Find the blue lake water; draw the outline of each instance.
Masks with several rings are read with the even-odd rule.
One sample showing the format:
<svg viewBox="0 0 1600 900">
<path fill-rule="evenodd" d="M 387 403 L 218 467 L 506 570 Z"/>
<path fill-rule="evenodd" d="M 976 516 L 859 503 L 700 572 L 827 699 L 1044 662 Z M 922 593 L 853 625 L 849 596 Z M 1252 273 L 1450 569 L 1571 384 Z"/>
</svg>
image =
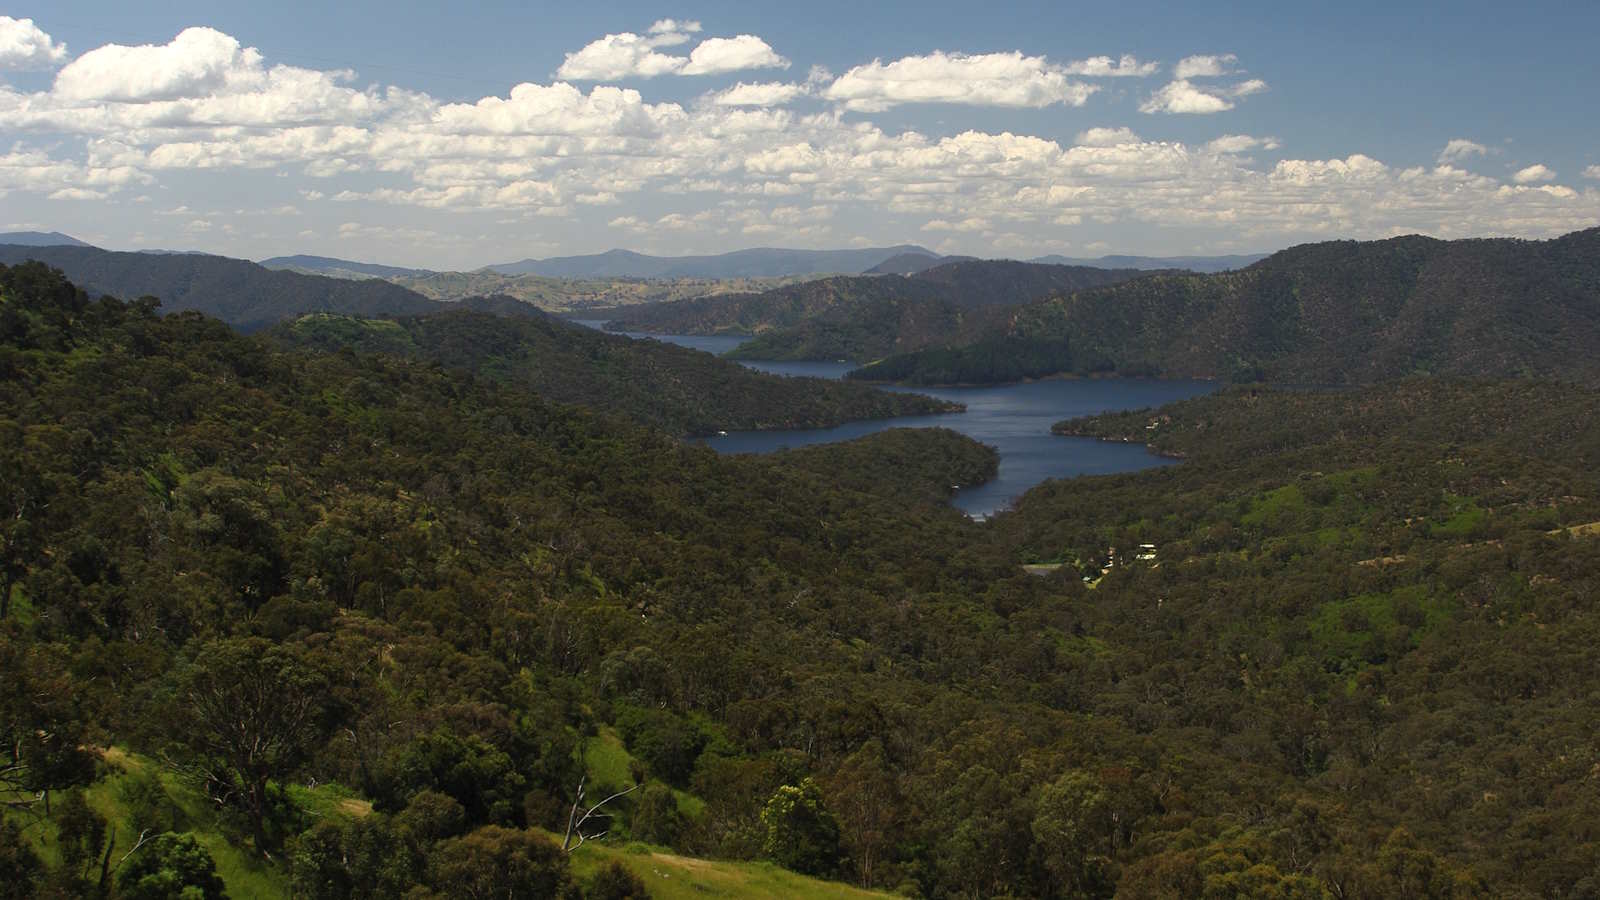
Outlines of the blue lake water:
<svg viewBox="0 0 1600 900">
<path fill-rule="evenodd" d="M 733 432 L 703 441 L 723 453 L 767 453 L 782 449 L 847 440 L 895 427 L 947 427 L 995 447 L 1000 455 L 999 475 L 988 483 L 958 491 L 951 504 L 978 518 L 1002 509 L 1026 490 L 1047 479 L 1134 471 L 1172 463 L 1149 452 L 1141 446 L 1051 435 L 1048 429 L 1059 420 L 1110 411 L 1152 407 L 1212 392 L 1217 385 L 1203 380 L 1106 379 L 1057 379 L 1009 385 L 962 388 L 884 388 L 924 394 L 966 404 L 965 413 L 853 422 L 827 429 Z M 748 367 L 777 374 L 838 378 L 854 366 L 845 362 L 747 362 Z M 726 352 L 746 339 L 735 336 L 628 335 L 632 337 L 657 339 L 718 354 Z M 574 320 L 597 328 L 599 322 Z"/>
</svg>

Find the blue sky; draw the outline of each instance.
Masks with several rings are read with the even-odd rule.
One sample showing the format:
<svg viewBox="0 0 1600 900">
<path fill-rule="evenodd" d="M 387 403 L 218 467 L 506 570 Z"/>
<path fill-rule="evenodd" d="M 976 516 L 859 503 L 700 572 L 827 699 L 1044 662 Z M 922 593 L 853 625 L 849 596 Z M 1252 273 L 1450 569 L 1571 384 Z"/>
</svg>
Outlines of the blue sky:
<svg viewBox="0 0 1600 900">
<path fill-rule="evenodd" d="M 1213 253 L 1272 249 L 1300 241 L 1399 234 L 1549 236 L 1600 222 L 1599 3 L 1353 3 L 1308 10 L 1306 4 L 1030 3 L 337 4 L 121 3 L 54 0 L 0 9 L 0 227 L 62 230 L 110 247 L 187 247 L 255 258 L 296 251 L 446 268 L 623 246 L 657 253 L 710 252 L 759 245 L 823 247 L 907 242 L 985 256 Z"/>
</svg>

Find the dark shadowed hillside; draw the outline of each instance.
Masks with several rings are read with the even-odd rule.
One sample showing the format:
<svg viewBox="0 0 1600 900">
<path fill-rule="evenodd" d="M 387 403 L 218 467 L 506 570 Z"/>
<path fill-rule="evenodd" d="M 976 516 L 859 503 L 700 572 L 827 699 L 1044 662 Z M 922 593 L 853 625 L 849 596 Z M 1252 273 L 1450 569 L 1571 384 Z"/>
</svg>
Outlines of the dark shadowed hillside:
<svg viewBox="0 0 1600 900">
<path fill-rule="evenodd" d="M 918 395 L 883 392 L 861 385 L 817 379 L 787 378 L 760 373 L 712 355 L 671 344 L 609 335 L 538 313 L 515 318 L 496 318 L 500 305 L 532 309 L 509 298 L 478 298 L 461 303 L 484 306 L 483 311 L 457 311 L 393 320 L 368 320 L 328 315 L 308 315 L 277 327 L 270 335 L 284 344 L 330 350 L 345 348 L 419 358 L 516 385 L 551 401 L 577 404 L 681 434 L 708 434 L 719 430 L 828 427 L 844 421 L 954 411 L 958 406 Z"/>
<path fill-rule="evenodd" d="M 1058 298 L 1021 310 L 1009 324 L 957 349 L 934 349 L 883 361 L 853 373 L 858 377 L 916 383 L 993 382 L 1056 374 L 1113 372 L 1333 384 L 1370 381 L 1412 374 L 1479 375 L 1545 375 L 1600 380 L 1600 228 L 1541 242 L 1501 239 L 1446 242 L 1414 236 L 1375 242 L 1331 242 L 1290 248 L 1244 270 L 1210 275 L 1160 274 L 1119 285 Z"/>
<path fill-rule="evenodd" d="M 339 279 L 282 271 L 274 271 L 249 261 L 199 254 L 121 253 L 86 247 L 39 247 L 0 246 L 0 263 L 15 264 L 34 258 L 60 270 L 92 294 L 105 294 L 128 299 L 149 295 L 160 299 L 163 313 L 197 309 L 248 332 L 301 313 L 322 311 L 364 316 L 417 314 L 435 310 L 440 305 L 416 293 L 384 281 Z"/>
<path fill-rule="evenodd" d="M 845 276 L 788 286 L 763 293 L 700 298 L 627 311 L 608 326 L 622 330 L 687 334 L 738 333 L 758 336 L 734 352 L 736 357 L 758 359 L 868 359 L 977 335 L 1006 321 L 1005 307 L 1031 302 L 1053 294 L 1115 283 L 1145 274 L 1135 271 L 1040 265 L 1007 261 L 972 260 L 946 263 L 907 276 Z"/>
<path fill-rule="evenodd" d="M 950 262 L 972 259 L 972 257 L 945 257 L 918 251 L 899 254 L 886 260 L 866 270 L 861 274 L 872 275 L 882 275 L 886 274 L 909 275 Z"/>
</svg>

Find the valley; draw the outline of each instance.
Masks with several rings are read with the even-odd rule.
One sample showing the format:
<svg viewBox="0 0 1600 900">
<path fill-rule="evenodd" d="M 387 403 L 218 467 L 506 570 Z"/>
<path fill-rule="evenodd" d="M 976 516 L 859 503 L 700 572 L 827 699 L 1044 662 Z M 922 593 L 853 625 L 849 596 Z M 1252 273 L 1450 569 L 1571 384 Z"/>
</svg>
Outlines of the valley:
<svg viewBox="0 0 1600 900">
<path fill-rule="evenodd" d="M 142 878 L 140 865 L 201 867 L 187 876 L 234 895 L 446 895 L 502 859 L 553 890 L 648 890 L 653 895 L 1188 895 L 1195 885 L 1253 884 L 1252 891 L 1390 898 L 1426 871 L 1426 895 L 1545 897 L 1595 855 L 1582 833 L 1600 704 L 1573 674 L 1594 670 L 1600 400 L 1586 384 L 1587 232 L 1544 245 L 1385 243 L 1299 248 L 1221 276 L 959 263 L 641 307 L 640 316 L 696 314 L 700 335 L 605 333 L 631 320 L 558 320 L 509 295 L 439 304 L 382 282 L 255 270 L 211 258 L 43 249 L 102 278 L 188 285 L 175 315 L 154 302 L 93 298 L 52 268 L 34 262 L 0 268 L 0 377 L 12 388 L 0 419 L 6 585 L 0 586 L 0 663 L 22 680 L 0 709 L 13 737 L 0 826 L 35 883 L 114 887 Z M 813 351 L 932 339 L 912 315 L 886 320 L 881 310 L 971 307 L 1009 330 L 865 368 Z M 1232 325 L 1247 383 L 1129 377 L 1197 368 L 1218 311 L 1250 312 L 1254 301 L 1194 299 L 1219 289 L 1261 299 L 1285 326 Z M 1395 331 L 1426 295 L 1435 342 L 1398 338 L 1357 355 L 1339 310 Z M 77 833 L 138 845 L 140 833 L 164 842 L 98 877 Z M 218 306 L 235 327 L 193 310 L 210 302 L 214 271 L 255 279 L 261 302 Z M 1490 266 L 1472 296 L 1429 288 L 1440 252 L 1452 267 Z M 608 800 L 605 835 L 578 825 L 579 848 L 561 850 L 578 795 Z M 229 741 L 286 721 L 282 754 L 249 763 Z M 1082 364 L 1085 347 L 1130 348 L 1125 358 L 1187 364 Z M 1544 284 L 1541 306 L 1506 312 L 1507 285 Z M 912 360 L 908 378 L 931 386 L 861 384 L 861 376 Z M 752 342 L 718 323 L 789 314 Z M 1321 284 L 1351 286 L 1318 296 L 1293 273 L 1322 258 Z M 1568 381 L 1507 374 L 1531 356 Z M 1315 372 L 1319 388 L 1272 385 Z"/>
<path fill-rule="evenodd" d="M 1022 8 L 886 3 L 605 4 L 17 0 L 0 17 L 0 842 L 0 900 L 866 900 L 1593 900 L 1600 897 L 1600 116 L 1600 4 L 1542 0 L 1439 11 L 1417 4 L 1034 3 Z"/>
<path fill-rule="evenodd" d="M 43 266 L 0 269 L 0 374 L 14 387 L 1 428 L 12 522 L 0 633 L 8 671 L 27 673 L 3 721 L 67 737 L 68 744 L 16 744 L 6 828 L 48 823 L 27 842 L 65 879 L 73 866 L 66 821 L 29 798 L 84 796 L 119 835 L 147 820 L 200 837 L 229 888 L 319 893 L 336 881 L 364 894 L 440 877 L 488 854 L 522 854 L 554 883 L 636 879 L 668 897 L 682 880 L 736 893 L 837 892 L 799 874 L 933 894 L 1183 892 L 1199 881 L 1249 878 L 1274 890 L 1389 897 L 1418 865 L 1456 895 L 1543 895 L 1592 852 L 1585 841 L 1498 842 L 1588 815 L 1589 790 L 1557 791 L 1595 760 L 1583 737 L 1600 710 L 1574 673 L 1592 665 L 1596 454 L 1592 389 L 1571 382 L 1422 376 L 1333 391 L 1138 379 L 1049 379 L 996 387 L 886 392 L 837 380 L 850 364 L 719 361 L 740 336 L 625 337 L 528 313 L 508 318 L 464 310 L 393 319 L 303 315 L 246 338 L 211 319 L 89 297 Z M 318 710 L 271 768 L 242 769 L 214 747 L 235 705 L 257 722 L 280 707 L 228 691 L 252 683 Z M 554 846 L 580 780 L 616 800 L 614 838 L 566 856 Z M 201 783 L 173 768 L 123 801 L 130 771 L 80 754 L 208 767 Z M 1082 807 L 1092 845 L 1061 848 L 1043 823 Z M 759 825 L 792 796 L 808 811 L 782 829 Z M 190 793 L 207 784 L 239 793 L 203 814 Z M 351 855 L 357 846 L 389 847 L 390 870 Z M 50 691 L 94 671 L 103 688 Z M 885 816 L 906 823 L 904 840 L 875 829 Z M 201 690 L 232 698 L 226 706 L 196 705 Z M 1021 865 L 1045 852 L 1074 867 Z M 1526 739 L 1492 739 L 1506 720 Z M 785 377 L 796 365 L 835 380 Z M 827 415 L 873 419 L 840 428 Z"/>
<path fill-rule="evenodd" d="M 817 429 L 748 430 L 705 436 L 702 441 L 720 453 L 774 453 L 807 446 L 848 441 L 891 428 L 947 427 L 997 451 L 1000 460 L 995 474 L 980 483 L 952 484 L 952 503 L 967 514 L 981 519 L 1005 509 L 1016 497 L 1047 479 L 1132 471 L 1170 462 L 1137 446 L 1120 446 L 1112 442 L 1051 437 L 1049 428 L 1059 420 L 1113 410 L 1142 409 L 1162 405 L 1212 390 L 1215 386 L 1207 382 L 1124 379 L 1077 379 L 977 388 L 916 389 L 921 393 L 961 406 L 961 411 L 936 416 L 915 416 L 860 421 Z M 742 361 L 747 367 L 772 374 L 839 379 L 852 367 L 847 363 Z M 678 344 L 711 353 L 729 353 L 744 342 L 737 336 L 661 335 L 629 333 L 630 337 Z M 605 324 L 595 319 L 579 322 L 595 329 Z"/>
</svg>

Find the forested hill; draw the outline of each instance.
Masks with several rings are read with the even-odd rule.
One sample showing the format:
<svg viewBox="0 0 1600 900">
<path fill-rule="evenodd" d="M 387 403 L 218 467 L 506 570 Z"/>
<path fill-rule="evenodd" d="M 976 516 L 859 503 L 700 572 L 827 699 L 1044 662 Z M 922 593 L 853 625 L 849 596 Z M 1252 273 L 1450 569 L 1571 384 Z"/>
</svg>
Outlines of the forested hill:
<svg viewBox="0 0 1600 900">
<path fill-rule="evenodd" d="M 13 245 L 38 247 L 43 246 L 64 246 L 89 247 L 93 245 L 70 236 L 59 232 L 18 231 L 0 233 L 0 245 Z"/>
<path fill-rule="evenodd" d="M 993 382 L 1063 373 L 1119 372 L 1331 384 L 1363 382 L 1418 373 L 1457 375 L 1544 375 L 1600 381 L 1600 228 L 1545 241 L 1490 239 L 1447 242 L 1416 236 L 1373 242 L 1330 242 L 1294 247 L 1240 271 L 1209 275 L 1165 274 L 1049 300 L 1020 311 L 1012 322 L 965 345 L 886 359 L 852 374 L 856 377 L 923 384 Z"/>
<path fill-rule="evenodd" d="M 1338 392 L 1237 387 L 1163 408 L 1064 423 L 1062 433 L 1149 442 L 1186 462 L 1135 476 L 1050 482 L 1026 495 L 1015 513 L 995 519 L 996 535 L 1037 560 L 1063 562 L 1060 577 L 1092 579 L 1081 610 L 1085 633 L 1115 649 L 1078 670 L 1099 673 L 1065 688 L 1085 710 L 1212 747 L 1248 766 L 1265 759 L 1294 784 L 1323 791 L 1322 800 L 1268 799 L 1267 824 L 1236 820 L 1209 849 L 1187 832 L 1166 847 L 1198 865 L 1226 867 L 1227 843 L 1249 860 L 1276 841 L 1323 884 L 1308 897 L 1576 897 L 1595 889 L 1600 840 L 1588 825 L 1600 802 L 1599 694 L 1593 674 L 1600 665 L 1600 455 L 1599 392 L 1563 383 L 1416 378 Z M 1356 819 L 1373 838 L 1372 865 L 1416 879 L 1384 890 L 1357 889 L 1355 871 L 1320 857 L 1336 818 Z M 1124 870 L 1117 896 L 1293 896 L 1235 882 L 1230 892 L 1199 889 L 1217 874 L 1184 882 L 1177 869 L 1144 864 Z M 1484 878 L 1478 887 L 1456 880 L 1411 854 L 1422 846 L 1442 850 Z"/>
<path fill-rule="evenodd" d="M 1600 864 L 1600 688 L 1600 427 L 1596 391 L 1556 383 L 1413 380 L 1345 392 L 1231 391 L 1171 408 L 1083 423 L 1083 429 L 1189 453 L 1188 463 L 1127 475 L 1048 482 L 984 525 L 934 502 L 949 479 L 983 478 L 994 457 L 948 430 L 876 435 L 849 446 L 733 458 L 538 396 L 512 382 L 401 355 L 286 349 L 197 315 L 158 317 L 150 304 L 92 301 L 39 266 L 0 269 L 0 758 L 0 860 L 12 895 L 95 896 L 147 883 L 156 895 L 351 898 L 514 896 L 518 883 L 561 898 L 691 897 L 681 857 L 662 870 L 655 849 L 770 865 L 926 898 L 1017 897 L 1571 898 L 1594 895 Z M 566 855 L 558 842 L 580 782 L 592 798 L 637 787 L 605 808 L 607 837 Z M 628 869 L 597 873 L 595 851 Z"/>
<path fill-rule="evenodd" d="M 603 333 L 540 314 L 510 318 L 496 317 L 490 300 L 483 298 L 462 303 L 491 306 L 486 312 L 453 311 L 395 320 L 371 320 L 322 314 L 304 316 L 275 328 L 269 335 L 283 344 L 331 351 L 343 348 L 416 357 L 499 380 L 556 402 L 578 404 L 680 434 L 703 435 L 722 430 L 828 427 L 852 420 L 955 411 L 960 406 L 918 395 L 884 392 L 863 385 L 809 378 L 786 378 L 760 373 L 709 354 L 663 342 L 637 340 Z"/>
<path fill-rule="evenodd" d="M 627 310 L 607 326 L 621 330 L 679 334 L 756 334 L 757 339 L 738 349 L 736 356 L 756 359 L 839 359 L 866 360 L 980 332 L 1006 320 L 1002 307 L 1028 303 L 1059 292 L 1119 283 L 1145 272 L 982 260 L 949 262 L 905 276 L 844 276 L 797 284 L 759 293 L 700 298 Z"/>
<path fill-rule="evenodd" d="M 343 279 L 267 269 L 250 261 L 200 254 L 168 254 L 113 252 L 89 247 L 27 247 L 0 244 L 0 264 L 15 264 L 32 259 L 62 270 L 67 277 L 94 295 L 105 294 L 128 299 L 149 295 L 159 298 L 163 312 L 198 310 L 247 332 L 302 313 L 322 311 L 363 316 L 420 314 L 438 309 L 439 304 L 417 293 L 384 281 Z"/>
</svg>

